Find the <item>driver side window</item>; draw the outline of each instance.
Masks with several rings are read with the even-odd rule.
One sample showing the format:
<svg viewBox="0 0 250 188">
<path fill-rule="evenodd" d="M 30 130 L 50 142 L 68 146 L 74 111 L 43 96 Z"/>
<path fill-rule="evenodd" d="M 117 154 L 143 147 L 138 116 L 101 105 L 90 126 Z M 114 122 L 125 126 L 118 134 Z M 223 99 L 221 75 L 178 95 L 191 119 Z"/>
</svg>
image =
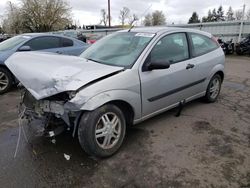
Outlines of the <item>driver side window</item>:
<svg viewBox="0 0 250 188">
<path fill-rule="evenodd" d="M 188 59 L 189 57 L 188 45 L 185 33 L 174 33 L 176 34 L 171 34 L 164 37 L 155 45 L 150 54 L 151 56 L 151 62 L 168 62 L 171 64 L 172 64 Z"/>
</svg>

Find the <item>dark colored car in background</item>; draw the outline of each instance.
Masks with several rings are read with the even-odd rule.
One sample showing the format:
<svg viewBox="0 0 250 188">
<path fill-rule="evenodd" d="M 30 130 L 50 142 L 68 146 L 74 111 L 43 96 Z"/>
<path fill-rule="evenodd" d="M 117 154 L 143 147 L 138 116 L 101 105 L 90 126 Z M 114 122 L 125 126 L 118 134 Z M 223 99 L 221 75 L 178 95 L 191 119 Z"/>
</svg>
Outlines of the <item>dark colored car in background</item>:
<svg viewBox="0 0 250 188">
<path fill-rule="evenodd" d="M 32 34 L 27 34 L 19 35 L 4 41 L 0 43 L 0 94 L 7 92 L 16 81 L 15 77 L 11 73 L 5 65 L 5 61 L 13 54 L 16 52 L 34 51 L 49 52 L 67 55 L 71 55 L 78 56 L 89 46 L 85 43 L 76 39 L 64 36 L 49 34 L 34 33 Z"/>
<path fill-rule="evenodd" d="M 233 39 L 229 40 L 231 41 L 226 41 L 226 43 L 223 39 L 219 38 L 217 39 L 219 40 L 217 40 L 223 50 L 226 55 L 229 54 L 234 54 L 234 46 Z"/>
<path fill-rule="evenodd" d="M 250 55 L 250 33 L 247 37 L 240 42 L 236 44 L 236 51 L 237 55 L 242 55 L 247 54 L 245 55 Z"/>
</svg>

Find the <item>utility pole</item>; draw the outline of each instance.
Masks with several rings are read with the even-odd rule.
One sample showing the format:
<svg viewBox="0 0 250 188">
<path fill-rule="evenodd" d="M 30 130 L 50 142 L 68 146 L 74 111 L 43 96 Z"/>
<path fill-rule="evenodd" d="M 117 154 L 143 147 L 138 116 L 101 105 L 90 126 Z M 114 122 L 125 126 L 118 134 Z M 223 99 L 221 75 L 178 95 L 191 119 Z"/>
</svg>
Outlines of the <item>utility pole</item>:
<svg viewBox="0 0 250 188">
<path fill-rule="evenodd" d="M 110 0 L 108 0 L 108 17 L 109 23 L 109 27 L 111 27 L 111 19 L 110 6 Z"/>
<path fill-rule="evenodd" d="M 245 9 L 246 5 L 244 3 L 243 8 L 243 10 L 242 15 L 240 28 L 238 40 L 239 43 L 241 40 L 242 33 L 244 20 L 245 14 Z"/>
</svg>

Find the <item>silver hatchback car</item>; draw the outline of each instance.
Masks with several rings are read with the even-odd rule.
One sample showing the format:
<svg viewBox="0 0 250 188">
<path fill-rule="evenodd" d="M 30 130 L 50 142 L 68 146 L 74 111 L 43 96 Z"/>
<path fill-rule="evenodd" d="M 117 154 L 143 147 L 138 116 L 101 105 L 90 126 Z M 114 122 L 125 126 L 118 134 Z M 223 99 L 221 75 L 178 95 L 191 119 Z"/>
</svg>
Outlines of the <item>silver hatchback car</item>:
<svg viewBox="0 0 250 188">
<path fill-rule="evenodd" d="M 209 102 L 215 102 L 218 96 L 224 76 L 224 67 L 225 57 L 223 52 L 216 40 L 211 34 L 195 30 L 170 27 L 148 27 L 146 28 L 136 28 L 115 33 L 105 37 L 91 46 L 79 57 L 61 56 L 31 52 L 15 54 L 7 60 L 6 65 L 24 86 L 25 90 L 22 98 L 23 106 L 21 115 L 31 119 L 38 119 L 45 123 L 45 134 L 52 136 L 59 134 L 62 126 L 71 128 L 73 135 L 77 134 L 82 147 L 88 154 L 100 157 L 112 156 L 120 147 L 124 139 L 127 125 L 136 124 L 165 111 L 175 107 L 182 106 L 186 103 L 197 98 L 203 97 Z"/>
</svg>

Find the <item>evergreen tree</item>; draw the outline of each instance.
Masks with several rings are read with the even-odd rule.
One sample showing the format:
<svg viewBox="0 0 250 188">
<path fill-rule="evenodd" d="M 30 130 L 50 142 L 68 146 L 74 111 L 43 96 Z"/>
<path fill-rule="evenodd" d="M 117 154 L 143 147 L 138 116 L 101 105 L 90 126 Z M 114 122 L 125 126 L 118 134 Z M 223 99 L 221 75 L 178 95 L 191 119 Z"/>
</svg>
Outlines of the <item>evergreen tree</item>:
<svg viewBox="0 0 250 188">
<path fill-rule="evenodd" d="M 188 22 L 188 24 L 193 23 L 200 23 L 199 17 L 197 13 L 195 12 L 193 12 L 191 17 L 190 18 Z"/>
<path fill-rule="evenodd" d="M 224 10 L 223 12 L 223 7 L 220 5 L 217 11 L 216 17 L 216 21 L 225 21 Z"/>
<path fill-rule="evenodd" d="M 211 10 L 208 11 L 207 22 L 212 22 L 213 15 L 212 14 Z"/>
<path fill-rule="evenodd" d="M 229 21 L 235 20 L 234 13 L 232 7 L 230 6 L 226 14 L 226 20 Z"/>
<path fill-rule="evenodd" d="M 202 22 L 211 22 L 212 20 L 212 14 L 210 9 L 208 12 L 208 15 L 203 17 L 202 20 Z"/>
<path fill-rule="evenodd" d="M 207 17 L 205 16 L 203 17 L 202 18 L 202 22 L 207 22 Z"/>
<path fill-rule="evenodd" d="M 214 8 L 211 15 L 211 22 L 216 22 L 217 20 L 217 16 L 216 9 Z"/>
</svg>

